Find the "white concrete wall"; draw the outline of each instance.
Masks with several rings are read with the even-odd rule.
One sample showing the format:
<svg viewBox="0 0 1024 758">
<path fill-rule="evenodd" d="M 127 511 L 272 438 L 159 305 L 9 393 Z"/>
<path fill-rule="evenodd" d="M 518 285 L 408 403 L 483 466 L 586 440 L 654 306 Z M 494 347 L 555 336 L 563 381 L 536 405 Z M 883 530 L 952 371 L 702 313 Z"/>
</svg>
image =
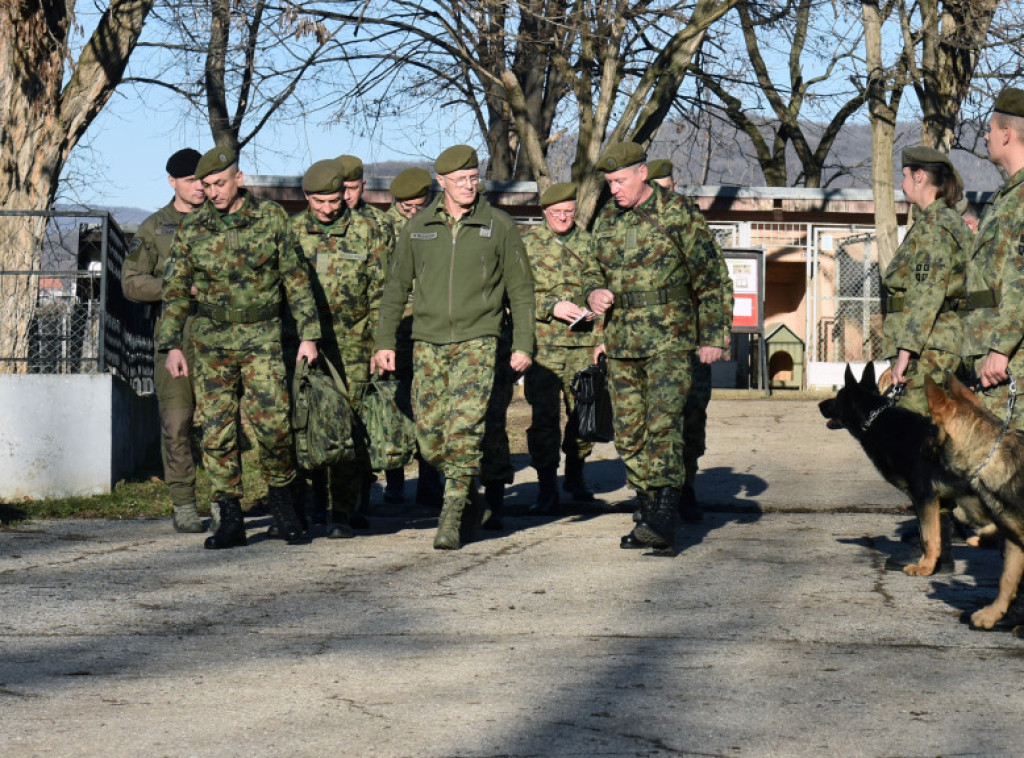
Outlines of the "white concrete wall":
<svg viewBox="0 0 1024 758">
<path fill-rule="evenodd" d="M 155 397 L 138 397 L 120 378 L 105 374 L 95 375 L 0 375 L 0 499 L 10 502 L 25 498 L 65 497 L 109 492 L 115 484 L 155 460 L 159 463 L 158 419 Z"/>
</svg>

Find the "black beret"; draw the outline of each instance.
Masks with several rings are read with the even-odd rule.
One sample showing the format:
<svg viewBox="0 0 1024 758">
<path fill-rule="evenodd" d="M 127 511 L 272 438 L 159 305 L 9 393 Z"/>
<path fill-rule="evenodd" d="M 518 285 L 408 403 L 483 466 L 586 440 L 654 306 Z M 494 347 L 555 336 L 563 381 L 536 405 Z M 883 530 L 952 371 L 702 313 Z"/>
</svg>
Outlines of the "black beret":
<svg viewBox="0 0 1024 758">
<path fill-rule="evenodd" d="M 542 207 L 547 207 L 554 204 L 576 199 L 577 193 L 577 184 L 570 182 L 562 182 L 551 185 L 540 197 L 540 203 Z"/>
<path fill-rule="evenodd" d="M 437 174 L 444 175 L 460 170 L 476 168 L 479 166 L 479 159 L 475 149 L 467 145 L 456 145 L 445 150 L 439 155 L 434 164 L 434 168 Z"/>
<path fill-rule="evenodd" d="M 396 201 L 404 201 L 424 197 L 429 193 L 433 180 L 431 174 L 425 169 L 413 167 L 405 169 L 394 178 L 390 185 L 390 191 Z"/>
<path fill-rule="evenodd" d="M 192 148 L 185 148 L 176 152 L 167 160 L 166 169 L 168 175 L 174 178 L 184 178 L 196 175 L 197 166 L 202 156 L 198 151 Z"/>
<path fill-rule="evenodd" d="M 1003 113 L 1011 116 L 1024 117 L 1024 90 L 1011 87 L 1007 87 L 1000 92 L 996 99 L 994 106 L 994 112 Z"/>
<path fill-rule="evenodd" d="M 912 166 L 935 169 L 945 168 L 951 172 L 955 172 L 956 170 L 948 156 L 937 149 L 923 146 L 908 147 L 902 151 L 902 167 Z"/>
<path fill-rule="evenodd" d="M 663 178 L 671 178 L 673 174 L 673 165 L 671 161 L 667 159 L 655 159 L 647 162 L 648 180 Z"/>
<path fill-rule="evenodd" d="M 364 173 L 364 168 L 362 160 L 356 156 L 347 154 L 339 156 L 335 159 L 342 166 L 342 173 L 343 181 L 354 181 L 363 179 Z"/>
<path fill-rule="evenodd" d="M 597 169 L 605 173 L 613 172 L 645 161 L 645 152 L 642 146 L 633 142 L 622 142 L 608 146 L 598 159 Z"/>
<path fill-rule="evenodd" d="M 336 160 L 321 160 L 313 164 L 305 173 L 302 180 L 302 187 L 305 192 L 311 194 L 331 194 L 339 192 L 343 189 L 343 181 L 342 177 L 343 169 L 340 163 Z"/>
<path fill-rule="evenodd" d="M 202 179 L 212 174 L 220 172 L 228 168 L 237 162 L 237 156 L 231 148 L 227 147 L 215 147 L 203 155 L 200 159 L 196 167 L 195 174 L 196 179 Z"/>
</svg>

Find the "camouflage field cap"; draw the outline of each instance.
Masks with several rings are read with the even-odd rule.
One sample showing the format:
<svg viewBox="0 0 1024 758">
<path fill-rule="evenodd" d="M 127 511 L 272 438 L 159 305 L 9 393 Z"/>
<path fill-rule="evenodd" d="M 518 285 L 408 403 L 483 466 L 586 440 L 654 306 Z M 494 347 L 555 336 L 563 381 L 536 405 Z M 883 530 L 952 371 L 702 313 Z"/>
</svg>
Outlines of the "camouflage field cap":
<svg viewBox="0 0 1024 758">
<path fill-rule="evenodd" d="M 237 155 L 230 147 L 218 146 L 206 152 L 199 160 L 195 170 L 195 178 L 201 180 L 212 174 L 220 172 L 237 163 Z"/>
<path fill-rule="evenodd" d="M 1011 87 L 1007 87 L 1000 92 L 996 99 L 993 109 L 996 112 L 1019 117 L 1024 117 L 1024 90 Z"/>
<path fill-rule="evenodd" d="M 671 178 L 673 173 L 673 163 L 667 159 L 655 159 L 647 162 L 648 180 L 663 178 Z"/>
<path fill-rule="evenodd" d="M 439 155 L 434 164 L 434 168 L 437 174 L 444 175 L 460 170 L 478 168 L 479 160 L 475 149 L 467 145 L 456 145 L 445 150 Z"/>
<path fill-rule="evenodd" d="M 945 168 L 951 172 L 956 172 L 955 168 L 947 155 L 934 148 L 922 146 L 909 147 L 902 151 L 902 167 L 909 167 L 914 166 L 923 168 L 936 169 Z"/>
<path fill-rule="evenodd" d="M 599 171 L 606 173 L 617 171 L 645 161 L 645 152 L 642 146 L 633 142 L 620 142 L 606 148 L 599 158 L 596 166 Z"/>
<path fill-rule="evenodd" d="M 413 167 L 403 170 L 393 179 L 390 185 L 390 191 L 395 200 L 400 202 L 424 197 L 429 193 L 433 180 L 432 176 L 427 170 Z"/>
<path fill-rule="evenodd" d="M 542 207 L 547 207 L 554 204 L 576 199 L 577 193 L 577 184 L 570 182 L 562 182 L 551 185 L 540 197 L 540 203 Z"/>
<path fill-rule="evenodd" d="M 343 171 L 341 164 L 336 160 L 327 159 L 315 162 L 305 173 L 302 180 L 302 189 L 309 194 L 331 194 L 340 192 L 343 188 L 343 181 L 342 177 Z"/>
<path fill-rule="evenodd" d="M 362 160 L 356 156 L 346 154 L 337 157 L 335 160 L 341 165 L 343 181 L 355 181 L 363 179 L 364 173 L 364 166 Z"/>
<path fill-rule="evenodd" d="M 176 178 L 182 178 L 196 175 L 197 166 L 202 156 L 198 151 L 192 148 L 184 148 L 171 155 L 166 164 L 166 170 L 169 176 Z"/>
</svg>

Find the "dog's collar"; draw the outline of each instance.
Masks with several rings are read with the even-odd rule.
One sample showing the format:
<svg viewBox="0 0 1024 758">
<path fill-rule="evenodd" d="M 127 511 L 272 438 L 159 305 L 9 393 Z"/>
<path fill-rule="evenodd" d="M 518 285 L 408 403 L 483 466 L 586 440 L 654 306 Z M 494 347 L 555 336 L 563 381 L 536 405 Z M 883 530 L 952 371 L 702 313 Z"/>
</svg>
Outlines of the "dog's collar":
<svg viewBox="0 0 1024 758">
<path fill-rule="evenodd" d="M 881 413 L 894 406 L 898 399 L 903 395 L 905 388 L 904 384 L 893 385 L 884 393 L 885 403 L 871 412 L 861 426 L 861 430 L 866 432 L 870 428 Z"/>
</svg>

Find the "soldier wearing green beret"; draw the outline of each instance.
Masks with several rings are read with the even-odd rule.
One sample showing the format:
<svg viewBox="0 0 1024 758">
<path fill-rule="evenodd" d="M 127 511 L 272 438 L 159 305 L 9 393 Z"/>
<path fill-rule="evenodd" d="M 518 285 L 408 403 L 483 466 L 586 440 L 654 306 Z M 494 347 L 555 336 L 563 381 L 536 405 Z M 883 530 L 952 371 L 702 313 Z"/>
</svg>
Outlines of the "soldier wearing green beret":
<svg viewBox="0 0 1024 758">
<path fill-rule="evenodd" d="M 393 179 L 389 187 L 394 201 L 388 213 L 396 230 L 400 229 L 405 223 L 428 203 L 434 178 L 427 170 L 415 166 L 402 171 Z"/>
<path fill-rule="evenodd" d="M 504 317 L 506 297 L 513 321 L 512 353 L 508 365 L 518 374 L 530 367 L 534 345 L 533 283 L 529 262 L 515 222 L 478 194 L 479 162 L 474 148 L 462 145 L 445 150 L 435 162 L 436 179 L 443 193 L 407 223 L 399 235 L 395 260 L 384 289 L 378 329 L 376 363 L 379 370 L 395 370 L 395 334 L 415 278 L 416 282 L 413 304 L 414 375 L 412 397 L 420 453 L 446 476 L 443 506 L 434 543 L 436 549 L 456 549 L 461 546 L 463 525 L 469 530 L 480 524 L 482 506 L 472 480 L 480 473 L 481 446 L 488 403 L 494 381 L 498 339 Z M 474 505 L 464 518 L 471 497 Z"/>
<path fill-rule="evenodd" d="M 1024 318 L 1024 268 L 1021 264 L 1021 251 L 1024 247 L 1024 89 L 1006 88 L 997 96 L 985 136 L 990 159 L 1005 171 L 1008 179 L 989 200 L 984 210 L 967 265 L 967 309 L 964 322 L 964 356 L 976 369 L 983 386 L 990 389 L 979 396 L 988 408 L 1002 417 L 1007 406 L 1008 382 L 1011 372 L 1018 381 L 1024 376 L 1024 352 L 1021 348 Z M 1024 430 L 1024 413 L 1017 412 L 1011 420 L 1012 427 Z"/>
<path fill-rule="evenodd" d="M 160 305 L 162 297 L 163 280 L 172 241 L 179 225 L 186 215 L 202 206 L 205 199 L 202 183 L 194 176 L 202 154 L 191 148 L 176 151 L 166 162 L 168 181 L 174 193 L 171 202 L 143 221 L 133 239 L 122 271 L 122 288 L 126 297 L 135 302 Z M 195 397 L 192 382 L 188 377 L 173 378 L 166 369 L 166 352 L 157 351 L 154 360 L 154 380 L 160 415 L 161 447 L 164 474 L 173 506 L 173 526 L 177 532 L 198 533 L 205 529 L 197 511 L 195 482 L 196 476 L 190 437 L 193 424 Z M 184 330 L 183 347 L 190 357 L 193 353 L 191 319 L 187 318 Z"/>
<path fill-rule="evenodd" d="M 969 252 L 973 243 L 971 232 L 955 208 L 962 195 L 961 180 L 948 156 L 932 148 L 919 146 L 905 149 L 902 154 L 902 188 L 907 200 L 917 211 L 913 223 L 886 270 L 883 279 L 886 313 L 883 329 L 884 355 L 893 360 L 892 381 L 905 387 L 897 402 L 899 406 L 926 416 L 929 412 L 923 384 L 927 376 L 942 387 L 961 364 L 962 324 L 957 309 L 965 294 L 965 271 Z M 923 557 L 911 565 L 891 558 L 885 567 L 926 575 L 938 570 L 951 573 L 953 565 L 950 543 L 952 534 L 951 503 L 943 501 L 939 525 L 922 523 L 922 542 L 942 541 L 938 565 Z"/>
<path fill-rule="evenodd" d="M 665 189 L 671 191 L 675 190 L 676 185 L 673 175 L 673 166 L 672 162 L 666 159 L 655 159 L 647 162 L 648 180 Z"/>
<path fill-rule="evenodd" d="M 348 207 L 344 199 L 344 167 L 336 160 L 322 160 L 313 164 L 304 175 L 302 185 L 309 206 L 290 220 L 291 236 L 307 266 L 320 320 L 320 351 L 341 373 L 357 410 L 368 385 L 373 343 L 373 330 L 385 276 L 382 259 L 387 255 L 391 238 L 377 227 L 362 226 L 356 218 L 356 211 Z M 326 500 L 330 501 L 331 521 L 327 536 L 332 539 L 353 537 L 353 518 L 364 505 L 365 485 L 372 475 L 368 451 L 361 449 L 357 460 L 341 462 L 327 469 L 309 473 L 314 519 L 323 511 Z"/>
<path fill-rule="evenodd" d="M 203 433 L 203 458 L 220 515 L 220 526 L 204 543 L 211 550 L 246 545 L 244 521 L 240 503 L 242 481 L 239 443 L 239 385 L 243 388 L 241 403 L 253 430 L 262 474 L 268 485 L 268 501 L 280 535 L 291 543 L 302 538 L 304 530 L 295 512 L 291 486 L 296 477 L 286 373 L 282 351 L 282 294 L 296 322 L 299 337 L 298 358 L 315 362 L 320 331 L 307 271 L 290 239 L 287 214 L 277 203 L 260 200 L 244 190 L 244 179 L 233 150 L 218 146 L 201 157 L 194 176 L 202 181 L 207 202 L 183 220 L 171 248 L 163 288 L 165 307 L 156 340 L 158 349 L 167 351 L 166 369 L 173 377 L 195 376 L 199 414 Z M 190 366 L 183 351 L 183 333 L 194 292 L 197 310 L 194 322 L 195 362 Z"/>
<path fill-rule="evenodd" d="M 538 499 L 530 510 L 537 513 L 552 513 L 559 505 L 557 473 L 561 450 L 565 455 L 564 489 L 578 502 L 592 502 L 594 498 L 583 477 L 584 462 L 593 449 L 593 443 L 579 439 L 574 397 L 569 388 L 574 374 L 593 362 L 593 351 L 598 342 L 595 332 L 595 315 L 582 305 L 582 272 L 590 234 L 575 224 L 577 185 L 571 181 L 551 185 L 540 197 L 545 223 L 530 228 L 523 236 L 534 277 L 537 351 L 532 365 L 524 378 L 525 398 L 532 408 L 531 424 L 527 431 L 527 444 L 532 466 L 537 470 L 539 488 Z M 563 436 L 560 426 L 561 407 L 563 403 L 568 417 Z"/>
<path fill-rule="evenodd" d="M 691 353 L 697 353 L 702 364 L 721 359 L 729 330 L 723 273 L 722 254 L 702 215 L 680 196 L 655 188 L 648 181 L 643 147 L 635 143 L 619 143 L 606 149 L 596 164 L 604 174 L 613 198 L 599 213 L 592 232 L 583 278 L 583 292 L 590 310 L 605 317 L 604 350 L 609 358 L 609 379 L 615 413 L 615 445 L 626 466 L 628 483 L 639 493 L 641 517 L 632 537 L 662 554 L 675 554 L 677 520 L 685 478 L 682 414 L 691 386 Z"/>
<path fill-rule="evenodd" d="M 357 156 L 346 154 L 336 158 L 343 168 L 343 195 L 346 206 L 351 212 L 351 220 L 354 234 L 365 238 L 365 252 L 369 253 L 376 240 L 382 236 L 388 237 L 389 241 L 381 254 L 381 261 L 385 274 L 390 268 L 394 251 L 395 234 L 397 228 L 391 215 L 366 202 L 363 198 L 366 186 L 363 161 Z M 401 468 L 386 472 L 387 484 L 384 495 L 385 501 L 392 504 L 404 502 L 404 472 Z M 366 507 L 369 503 L 369 488 L 372 480 L 364 485 L 361 507 Z M 357 524 L 363 525 L 365 517 L 361 513 L 353 515 Z"/>
</svg>

